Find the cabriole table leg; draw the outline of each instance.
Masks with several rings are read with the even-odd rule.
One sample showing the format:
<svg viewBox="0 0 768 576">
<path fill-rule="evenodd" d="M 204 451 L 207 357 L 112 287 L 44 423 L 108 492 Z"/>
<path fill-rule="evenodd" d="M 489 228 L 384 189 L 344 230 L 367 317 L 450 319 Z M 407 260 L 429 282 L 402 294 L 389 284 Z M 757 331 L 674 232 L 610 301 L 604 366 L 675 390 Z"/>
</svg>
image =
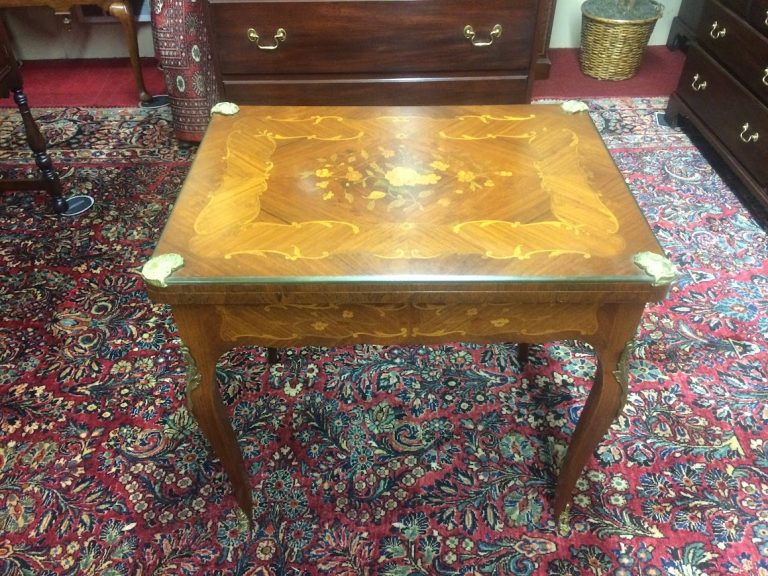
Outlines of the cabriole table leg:
<svg viewBox="0 0 768 576">
<path fill-rule="evenodd" d="M 140 61 L 136 27 L 133 12 L 129 3 L 123 0 L 102 2 L 102 9 L 109 14 L 117 19 L 122 26 L 124 31 L 134 78 L 139 92 L 139 100 L 143 103 L 148 103 L 154 99 L 147 91 L 144 83 L 142 70 Z"/>
<path fill-rule="evenodd" d="M 188 406 L 210 444 L 213 454 L 219 457 L 233 490 L 238 505 L 252 526 L 252 498 L 250 484 L 241 451 L 219 392 L 215 377 L 215 368 L 217 360 L 228 347 L 211 334 L 210 328 L 215 325 L 214 315 L 207 313 L 204 308 L 178 306 L 173 308 L 173 315 L 186 349 L 185 354 L 188 365 L 187 398 Z"/>
<path fill-rule="evenodd" d="M 554 501 L 554 515 L 562 531 L 563 522 L 567 522 L 569 508 L 575 485 L 587 462 L 624 406 L 628 389 L 627 375 L 625 367 L 627 347 L 634 337 L 644 309 L 644 305 L 623 306 L 616 305 L 602 308 L 600 315 L 600 328 L 592 342 L 597 353 L 598 363 L 594 382 L 568 448 L 557 482 Z"/>
</svg>

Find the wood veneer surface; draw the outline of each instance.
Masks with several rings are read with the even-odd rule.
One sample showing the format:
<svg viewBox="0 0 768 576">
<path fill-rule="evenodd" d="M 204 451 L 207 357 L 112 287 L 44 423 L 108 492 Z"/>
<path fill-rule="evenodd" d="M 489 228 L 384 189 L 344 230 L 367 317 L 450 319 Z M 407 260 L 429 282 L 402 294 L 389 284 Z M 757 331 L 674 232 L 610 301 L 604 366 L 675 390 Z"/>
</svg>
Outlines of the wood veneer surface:
<svg viewBox="0 0 768 576">
<path fill-rule="evenodd" d="M 435 283 L 460 282 L 465 290 L 494 291 L 499 283 L 534 291 L 542 284 L 563 291 L 600 289 L 607 282 L 615 299 L 618 293 L 648 292 L 649 279 L 632 261 L 634 254 L 644 251 L 662 252 L 587 113 L 567 114 L 556 104 L 470 107 L 243 107 L 236 116 L 214 116 L 155 254 L 174 252 L 182 255 L 186 264 L 169 279 L 161 298 L 172 298 L 180 286 L 185 294 L 224 282 L 232 292 L 258 284 L 268 293 L 271 286 L 316 290 L 321 283 L 365 285 L 374 292 L 393 282 L 410 284 L 409 290 L 436 291 Z"/>
</svg>

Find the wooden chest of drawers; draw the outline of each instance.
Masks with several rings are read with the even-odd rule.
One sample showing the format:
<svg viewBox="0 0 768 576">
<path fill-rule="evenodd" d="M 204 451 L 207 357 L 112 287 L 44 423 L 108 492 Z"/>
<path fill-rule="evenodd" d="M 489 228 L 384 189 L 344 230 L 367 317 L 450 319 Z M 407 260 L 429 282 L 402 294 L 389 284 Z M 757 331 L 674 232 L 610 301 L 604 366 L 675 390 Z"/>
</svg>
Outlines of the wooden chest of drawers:
<svg viewBox="0 0 768 576">
<path fill-rule="evenodd" d="M 207 7 L 220 99 L 243 104 L 285 104 L 289 105 L 382 104 L 422 105 L 426 104 L 517 103 L 529 101 L 534 67 L 540 55 L 536 43 L 545 32 L 540 21 L 539 5 L 551 8 L 554 3 L 537 0 L 325 0 L 297 1 L 209 0 Z"/>
<path fill-rule="evenodd" d="M 688 54 L 678 87 L 670 99 L 667 111 L 667 119 L 671 125 L 677 125 L 680 116 L 686 116 L 733 170 L 756 200 L 768 209 L 768 0 L 686 0 L 681 8 L 680 16 L 692 19 L 673 29 L 672 34 L 683 34 L 688 42 Z M 679 43 L 679 38 L 669 38 L 672 44 Z"/>
</svg>

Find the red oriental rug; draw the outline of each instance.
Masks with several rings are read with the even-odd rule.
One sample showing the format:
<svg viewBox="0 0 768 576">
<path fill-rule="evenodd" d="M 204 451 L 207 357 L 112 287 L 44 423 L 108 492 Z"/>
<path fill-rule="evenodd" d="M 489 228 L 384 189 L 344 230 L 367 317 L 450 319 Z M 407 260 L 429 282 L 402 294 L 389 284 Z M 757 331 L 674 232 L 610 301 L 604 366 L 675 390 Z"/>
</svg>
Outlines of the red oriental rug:
<svg viewBox="0 0 768 576">
<path fill-rule="evenodd" d="M 571 340 L 532 347 L 533 365 L 518 366 L 514 346 L 374 347 L 289 349 L 267 370 L 262 348 L 238 348 L 219 362 L 218 379 L 249 467 L 256 506 L 253 533 L 235 507 L 228 483 L 184 405 L 184 363 L 168 308 L 149 303 L 138 270 L 149 256 L 196 150 L 173 140 L 169 110 L 56 108 L 35 111 L 68 191 L 93 195 L 97 205 L 76 219 L 53 216 L 43 192 L 3 193 L 0 211 L 0 575 L 418 575 L 768 575 L 768 247 L 767 236 L 687 137 L 663 124 L 664 98 L 589 100 L 592 116 L 665 250 L 682 272 L 667 301 L 648 308 L 630 359 L 630 400 L 579 481 L 567 534 L 558 534 L 550 507 L 558 465 L 592 381 L 596 360 L 590 348 Z M 0 110 L 0 171 L 14 178 L 33 165 L 15 109 Z"/>
</svg>

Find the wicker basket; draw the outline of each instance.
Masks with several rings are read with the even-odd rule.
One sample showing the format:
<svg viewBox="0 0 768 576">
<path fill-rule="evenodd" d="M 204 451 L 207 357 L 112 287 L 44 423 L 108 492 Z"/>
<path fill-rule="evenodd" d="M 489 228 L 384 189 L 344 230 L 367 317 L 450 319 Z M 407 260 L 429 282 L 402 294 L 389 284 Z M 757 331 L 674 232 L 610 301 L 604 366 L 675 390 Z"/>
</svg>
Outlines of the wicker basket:
<svg viewBox="0 0 768 576">
<path fill-rule="evenodd" d="M 623 80 L 635 75 L 641 63 L 644 52 L 656 22 L 662 16 L 663 6 L 657 2 L 651 0 L 657 11 L 656 15 L 648 18 L 635 20 L 617 20 L 599 17 L 589 12 L 589 2 L 582 3 L 582 22 L 580 64 L 582 72 L 597 79 L 616 80 Z"/>
</svg>

